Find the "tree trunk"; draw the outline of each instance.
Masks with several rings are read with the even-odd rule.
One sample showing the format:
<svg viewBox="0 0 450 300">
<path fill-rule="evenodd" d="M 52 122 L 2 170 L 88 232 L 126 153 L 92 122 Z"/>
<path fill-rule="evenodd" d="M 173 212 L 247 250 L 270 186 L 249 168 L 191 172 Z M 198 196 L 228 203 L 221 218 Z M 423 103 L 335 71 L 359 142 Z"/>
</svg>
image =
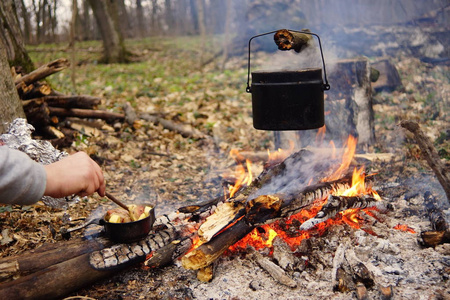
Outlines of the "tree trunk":
<svg viewBox="0 0 450 300">
<path fill-rule="evenodd" d="M 9 45 L 8 49 L 11 50 L 7 53 L 10 64 L 16 66 L 21 66 L 25 72 L 31 72 L 34 68 L 32 61 L 25 49 L 19 24 L 16 13 L 15 6 L 12 0 L 6 0 L 0 2 L 0 24 L 5 29 L 2 35 L 3 38 L 7 38 L 2 42 L 5 46 Z"/>
<path fill-rule="evenodd" d="M 20 0 L 21 10 L 21 15 L 23 22 L 23 33 L 24 39 L 26 43 L 31 43 L 31 32 L 30 15 L 24 2 L 24 0 Z"/>
<path fill-rule="evenodd" d="M 145 36 L 147 32 L 146 27 L 144 23 L 144 18 L 142 4 L 142 0 L 136 0 L 136 9 L 137 27 L 138 33 L 141 38 Z"/>
<path fill-rule="evenodd" d="M 121 44 L 120 36 L 114 25 L 113 19 L 109 12 L 106 0 L 89 0 L 92 9 L 100 31 L 102 37 L 104 49 L 104 55 L 101 62 L 108 63 L 119 63 L 126 62 L 126 53 L 125 48 L 123 42 Z"/>
<path fill-rule="evenodd" d="M 1 39 L 0 42 L 0 133 L 5 132 L 6 128 L 5 123 L 9 123 L 16 118 L 26 118 L 17 91 L 13 82 L 8 63 L 6 58 L 6 54 Z"/>
<path fill-rule="evenodd" d="M 204 65 L 203 64 L 203 58 L 205 50 L 206 36 L 205 20 L 204 7 L 205 9 L 203 0 L 196 0 L 196 3 L 198 11 L 198 24 L 200 32 L 201 38 L 201 43 L 199 59 L 200 61 L 200 66 Z"/>
</svg>

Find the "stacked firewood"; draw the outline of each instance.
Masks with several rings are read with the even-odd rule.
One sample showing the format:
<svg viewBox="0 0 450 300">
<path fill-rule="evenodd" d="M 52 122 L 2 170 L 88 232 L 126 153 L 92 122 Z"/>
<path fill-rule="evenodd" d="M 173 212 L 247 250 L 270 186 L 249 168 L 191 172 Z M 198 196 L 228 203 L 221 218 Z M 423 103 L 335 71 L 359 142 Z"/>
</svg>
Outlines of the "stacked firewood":
<svg viewBox="0 0 450 300">
<path fill-rule="evenodd" d="M 124 120 L 124 114 L 110 112 L 96 109 L 102 100 L 98 97 L 83 95 L 65 95 L 52 89 L 50 85 L 42 80 L 48 76 L 67 68 L 71 65 L 67 59 L 61 58 L 40 67 L 28 74 L 20 74 L 13 69 L 14 82 L 20 98 L 23 102 L 23 106 L 28 122 L 33 125 L 38 133 L 46 138 L 60 140 L 70 144 L 73 139 L 75 130 L 65 125 L 62 121 L 69 117 L 88 119 L 92 118 L 97 119 L 102 119 L 107 121 Z"/>
</svg>

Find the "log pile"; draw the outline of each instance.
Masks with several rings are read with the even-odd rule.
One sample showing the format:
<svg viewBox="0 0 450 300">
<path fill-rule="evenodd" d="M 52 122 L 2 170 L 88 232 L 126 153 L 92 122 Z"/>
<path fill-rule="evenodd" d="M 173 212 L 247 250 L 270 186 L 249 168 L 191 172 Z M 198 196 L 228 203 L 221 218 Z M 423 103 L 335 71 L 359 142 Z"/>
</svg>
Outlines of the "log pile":
<svg viewBox="0 0 450 300">
<path fill-rule="evenodd" d="M 97 109 L 101 102 L 101 98 L 85 95 L 64 95 L 52 89 L 50 85 L 42 80 L 51 75 L 61 71 L 69 67 L 70 63 L 67 59 L 61 58 L 46 64 L 40 67 L 28 74 L 17 74 L 13 69 L 14 82 L 19 95 L 23 102 L 23 106 L 28 122 L 34 126 L 37 133 L 42 135 L 47 138 L 61 140 L 65 138 L 68 139 L 62 143 L 70 145 L 73 139 L 74 129 L 63 126 L 63 120 L 68 117 L 73 117 L 85 119 L 102 119 L 110 122 L 124 119 L 125 115 L 121 113 L 115 113 Z"/>
</svg>

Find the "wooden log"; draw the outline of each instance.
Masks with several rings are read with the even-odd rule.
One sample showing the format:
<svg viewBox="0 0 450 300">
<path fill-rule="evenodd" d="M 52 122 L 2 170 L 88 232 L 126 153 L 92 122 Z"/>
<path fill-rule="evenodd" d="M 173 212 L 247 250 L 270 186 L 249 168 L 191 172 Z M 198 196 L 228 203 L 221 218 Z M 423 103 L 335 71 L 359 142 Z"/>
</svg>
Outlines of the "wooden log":
<svg viewBox="0 0 450 300">
<path fill-rule="evenodd" d="M 117 271 L 125 269 L 125 265 L 120 267 L 114 271 L 109 270 L 103 271 L 97 270 L 91 267 L 89 263 L 89 252 L 76 257 L 54 265 L 26 276 L 20 278 L 0 285 L 0 299 L 18 300 L 35 299 L 60 299 L 69 294 L 79 289 L 99 280 L 104 279 L 115 274 Z"/>
<path fill-rule="evenodd" d="M 88 118 L 92 118 L 101 119 L 109 121 L 116 120 L 124 120 L 124 114 L 105 111 L 101 110 L 79 109 L 76 108 L 68 109 L 56 107 L 49 107 L 50 115 L 61 117 L 71 117 Z"/>
<path fill-rule="evenodd" d="M 7 257 L 0 259 L 0 277 L 7 278 L 16 277 L 25 275 L 42 270 L 48 267 L 86 253 L 101 249 L 110 244 L 107 240 L 91 240 L 75 239 L 73 240 L 60 242 L 46 245 L 42 247 L 17 256 Z M 12 265 L 17 266 L 11 270 L 7 268 Z"/>
<path fill-rule="evenodd" d="M 226 250 L 232 245 L 241 239 L 246 235 L 252 231 L 254 227 L 246 223 L 245 220 L 241 219 L 232 226 L 206 243 L 201 245 L 184 256 L 182 257 L 181 261 L 184 268 L 194 270 L 206 267 L 213 263 Z"/>
<path fill-rule="evenodd" d="M 46 96 L 27 100 L 23 101 L 23 105 L 27 105 L 32 102 L 41 103 L 46 102 L 50 107 L 70 108 L 74 108 L 91 109 L 95 108 L 101 103 L 101 98 L 84 95 L 80 95 L 70 96 L 62 95 L 64 96 Z"/>
<path fill-rule="evenodd" d="M 56 60 L 42 66 L 28 74 L 22 77 L 16 79 L 15 82 L 16 87 L 22 82 L 28 85 L 32 83 L 47 77 L 48 76 L 60 71 L 70 66 L 70 64 L 68 60 L 64 58 L 61 58 Z"/>
<path fill-rule="evenodd" d="M 446 194 L 448 203 L 450 203 L 450 173 L 441 160 L 438 153 L 435 148 L 433 144 L 430 140 L 424 133 L 417 122 L 407 120 L 403 120 L 399 125 L 411 132 L 420 148 L 421 152 L 428 164 L 434 172 L 438 180 L 442 186 Z"/>
<path fill-rule="evenodd" d="M 51 86 L 46 83 L 36 82 L 27 86 L 26 84 L 22 82 L 18 85 L 19 87 L 17 88 L 19 95 L 20 99 L 25 100 L 36 98 L 40 98 L 41 97 L 50 95 L 52 92 Z"/>
<path fill-rule="evenodd" d="M 312 35 L 298 32 L 290 31 L 286 29 L 281 29 L 276 32 L 274 36 L 274 40 L 279 50 L 289 50 L 293 49 L 297 52 L 300 52 L 306 48 L 309 44 L 312 39 Z M 301 31 L 310 32 L 310 29 L 303 29 Z"/>
<path fill-rule="evenodd" d="M 27 121 L 37 129 L 35 130 L 40 130 L 40 128 L 44 127 L 52 123 L 50 115 L 50 111 L 47 104 L 42 100 L 38 101 L 25 102 L 23 105 L 24 112 L 27 117 Z"/>
</svg>

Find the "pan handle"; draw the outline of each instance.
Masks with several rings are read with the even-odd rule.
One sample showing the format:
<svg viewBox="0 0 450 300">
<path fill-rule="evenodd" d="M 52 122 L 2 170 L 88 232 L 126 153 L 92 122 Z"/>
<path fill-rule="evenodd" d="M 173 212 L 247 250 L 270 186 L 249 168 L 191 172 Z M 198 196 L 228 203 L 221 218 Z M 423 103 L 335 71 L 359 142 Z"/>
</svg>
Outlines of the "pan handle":
<svg viewBox="0 0 450 300">
<path fill-rule="evenodd" d="M 329 90 L 330 86 L 327 79 L 325 63 L 322 49 L 321 42 L 319 35 L 316 34 L 311 32 L 305 31 L 301 31 L 286 29 L 286 30 L 295 32 L 300 33 L 312 35 L 316 37 L 317 37 L 323 66 L 324 76 L 324 80 L 323 89 L 325 90 Z M 255 38 L 278 32 L 280 30 L 276 30 L 274 31 L 268 32 L 256 35 L 250 38 L 248 44 L 248 70 L 246 93 L 251 93 L 250 78 L 250 68 L 251 46 L 251 41 Z"/>
</svg>

